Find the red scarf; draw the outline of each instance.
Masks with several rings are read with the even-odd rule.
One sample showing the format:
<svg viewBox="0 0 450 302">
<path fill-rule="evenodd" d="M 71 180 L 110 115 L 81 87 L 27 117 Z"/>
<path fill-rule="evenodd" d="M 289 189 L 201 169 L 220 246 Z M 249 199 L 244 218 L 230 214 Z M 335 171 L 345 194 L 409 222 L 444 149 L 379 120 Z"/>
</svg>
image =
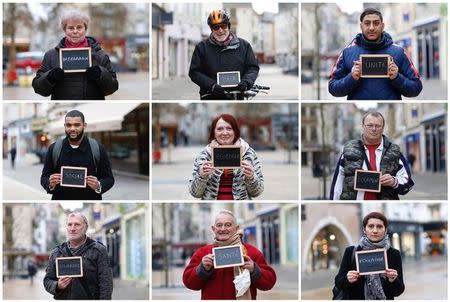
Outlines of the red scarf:
<svg viewBox="0 0 450 302">
<path fill-rule="evenodd" d="M 74 48 L 89 47 L 88 41 L 86 37 L 82 42 L 76 43 L 74 44 L 70 43 L 69 39 L 65 38 L 64 40 L 64 44 L 66 48 Z"/>
</svg>

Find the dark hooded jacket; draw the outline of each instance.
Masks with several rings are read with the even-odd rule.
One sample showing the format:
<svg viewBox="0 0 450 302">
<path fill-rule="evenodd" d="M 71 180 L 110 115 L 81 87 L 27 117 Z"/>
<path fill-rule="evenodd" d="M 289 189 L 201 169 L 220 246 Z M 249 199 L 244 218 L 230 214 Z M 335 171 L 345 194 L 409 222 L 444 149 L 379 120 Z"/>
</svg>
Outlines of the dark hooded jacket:
<svg viewBox="0 0 450 302">
<path fill-rule="evenodd" d="M 241 82 L 245 82 L 248 89 L 252 87 L 259 73 L 259 66 L 257 60 L 250 44 L 245 40 L 234 36 L 229 45 L 225 47 L 213 43 L 210 38 L 200 42 L 196 46 L 192 58 L 190 66 L 189 75 L 192 81 L 200 87 L 200 96 L 207 94 L 211 94 L 213 85 L 217 82 L 217 72 L 235 71 L 239 71 L 241 76 Z M 226 99 L 225 94 L 218 99 Z"/>
<path fill-rule="evenodd" d="M 83 247 L 74 255 L 70 252 L 67 241 L 53 249 L 51 253 L 43 282 L 46 291 L 53 295 L 56 300 L 110 300 L 112 295 L 113 287 L 112 270 L 109 264 L 109 260 L 107 250 L 103 244 L 88 237 Z M 83 268 L 83 277 L 74 277 L 69 285 L 63 290 L 57 289 L 56 264 L 55 258 L 60 257 L 69 257 L 71 256 L 82 256 Z"/>
<path fill-rule="evenodd" d="M 422 84 L 418 73 L 410 59 L 399 45 L 394 44 L 391 37 L 388 33 L 383 32 L 380 42 L 371 42 L 365 39 L 362 33 L 358 34 L 350 45 L 345 48 L 339 56 L 331 73 L 328 89 L 331 94 L 336 97 L 348 96 L 347 99 L 352 100 L 401 100 L 401 96 L 412 97 L 418 96 L 422 89 Z M 351 72 L 353 65 L 353 61 L 358 61 L 361 54 L 387 54 L 392 57 L 399 70 L 398 76 L 392 80 L 388 78 L 361 78 L 358 80 L 353 79 Z"/>
<path fill-rule="evenodd" d="M 51 100 L 104 100 L 106 96 L 115 92 L 118 88 L 118 83 L 115 72 L 113 71 L 109 57 L 101 48 L 95 39 L 91 37 L 87 37 L 88 43 L 91 48 L 92 66 L 99 66 L 101 70 L 101 76 L 96 80 L 90 80 L 87 76 L 85 72 L 73 73 L 65 73 L 62 81 L 55 83 L 51 83 L 47 78 L 48 73 L 54 68 L 59 67 L 59 48 L 65 48 L 64 42 L 66 38 L 63 38 L 56 47 L 51 49 L 45 53 L 41 66 L 37 72 L 36 76 L 33 80 L 32 85 L 36 93 L 46 97 L 51 95 Z"/>
</svg>

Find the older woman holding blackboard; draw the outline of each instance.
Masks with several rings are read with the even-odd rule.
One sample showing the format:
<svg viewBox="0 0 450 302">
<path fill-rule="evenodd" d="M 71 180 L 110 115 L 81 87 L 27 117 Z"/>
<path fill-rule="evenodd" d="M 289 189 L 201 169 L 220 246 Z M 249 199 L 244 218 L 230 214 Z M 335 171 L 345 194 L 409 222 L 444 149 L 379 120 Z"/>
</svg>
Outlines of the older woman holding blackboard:
<svg viewBox="0 0 450 302">
<path fill-rule="evenodd" d="M 377 212 L 371 212 L 363 218 L 363 235 L 357 245 L 346 248 L 340 267 L 339 271 L 335 279 L 335 288 L 333 289 L 334 299 L 361 300 L 382 300 L 386 299 L 391 300 L 403 293 L 405 288 L 403 281 L 402 262 L 399 251 L 391 247 L 387 233 L 388 221 L 386 217 L 381 213 Z M 378 273 L 362 274 L 360 265 L 357 266 L 355 254 L 361 251 L 375 250 L 376 249 L 385 249 L 387 257 L 387 268 L 384 268 L 382 273 Z M 360 271 L 356 270 L 359 266 Z"/>
<path fill-rule="evenodd" d="M 46 97 L 51 95 L 51 100 L 104 100 L 106 96 L 115 92 L 118 88 L 118 83 L 115 72 L 113 70 L 108 56 L 101 48 L 97 41 L 92 37 L 86 36 L 86 32 L 89 22 L 89 18 L 85 13 L 78 11 L 67 11 L 62 15 L 60 24 L 65 36 L 55 47 L 46 52 L 40 68 L 37 72 L 36 76 L 33 80 L 32 85 L 36 93 Z M 65 65 L 63 62 L 70 63 Z"/>
<path fill-rule="evenodd" d="M 255 151 L 240 136 L 240 131 L 236 120 L 231 114 L 222 114 L 213 119 L 210 129 L 208 144 L 195 159 L 192 177 L 189 183 L 189 190 L 191 195 L 197 198 L 212 200 L 247 200 L 260 195 L 264 189 L 263 175 L 261 165 Z M 227 168 L 221 168 L 218 164 L 213 161 L 212 155 L 215 149 L 224 146 L 229 146 L 230 153 L 233 146 L 240 147 L 241 153 L 240 161 L 236 164 L 233 160 L 229 160 L 224 165 L 233 167 Z M 231 159 L 235 156 L 231 153 L 230 154 L 223 154 L 221 158 Z"/>
</svg>

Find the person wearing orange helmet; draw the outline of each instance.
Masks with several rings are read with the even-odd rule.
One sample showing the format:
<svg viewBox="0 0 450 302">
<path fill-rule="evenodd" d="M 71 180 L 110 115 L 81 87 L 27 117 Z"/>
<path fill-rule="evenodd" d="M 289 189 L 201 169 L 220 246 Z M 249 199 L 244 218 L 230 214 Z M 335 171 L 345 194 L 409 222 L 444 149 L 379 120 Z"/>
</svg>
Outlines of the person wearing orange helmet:
<svg viewBox="0 0 450 302">
<path fill-rule="evenodd" d="M 239 71 L 241 80 L 233 90 L 245 91 L 252 87 L 259 73 L 259 66 L 251 45 L 245 40 L 236 36 L 231 30 L 230 13 L 220 9 L 214 10 L 208 15 L 207 23 L 211 30 L 210 36 L 196 45 L 191 61 L 189 76 L 193 82 L 197 84 L 200 88 L 200 99 L 226 99 L 225 88 L 219 85 L 216 80 L 218 72 Z"/>
</svg>

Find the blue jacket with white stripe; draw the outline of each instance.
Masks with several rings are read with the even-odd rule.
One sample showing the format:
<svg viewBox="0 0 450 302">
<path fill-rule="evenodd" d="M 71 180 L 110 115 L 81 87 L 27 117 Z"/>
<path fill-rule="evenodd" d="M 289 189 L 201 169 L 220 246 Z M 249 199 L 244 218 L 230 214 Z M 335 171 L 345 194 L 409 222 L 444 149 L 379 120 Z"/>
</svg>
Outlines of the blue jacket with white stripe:
<svg viewBox="0 0 450 302">
<path fill-rule="evenodd" d="M 333 96 L 338 97 L 347 96 L 347 100 L 402 100 L 401 96 L 410 97 L 414 97 L 418 96 L 422 89 L 422 84 L 418 73 L 409 57 L 405 53 L 403 48 L 393 43 L 391 36 L 387 33 L 383 31 L 381 40 L 377 42 L 372 42 L 365 39 L 362 33 L 359 33 L 354 39 L 351 44 L 344 49 L 338 58 L 331 73 L 328 87 L 329 91 Z M 388 78 L 361 78 L 358 80 L 353 79 L 351 72 L 353 65 L 353 61 L 358 61 L 361 54 L 387 54 L 391 56 L 399 69 L 398 76 L 392 80 Z"/>
</svg>

